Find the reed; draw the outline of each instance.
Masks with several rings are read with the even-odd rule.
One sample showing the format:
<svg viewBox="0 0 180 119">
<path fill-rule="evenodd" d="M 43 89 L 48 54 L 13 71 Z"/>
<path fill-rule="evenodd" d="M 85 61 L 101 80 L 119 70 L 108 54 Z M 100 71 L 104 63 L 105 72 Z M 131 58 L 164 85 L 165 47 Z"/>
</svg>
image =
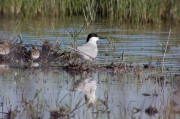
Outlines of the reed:
<svg viewBox="0 0 180 119">
<path fill-rule="evenodd" d="M 167 40 L 165 49 L 162 60 L 162 74 L 164 70 L 164 63 L 166 52 L 168 45 L 170 37 L 171 32 L 171 28 L 169 31 L 169 33 L 168 40 Z"/>
<path fill-rule="evenodd" d="M 77 1 L 71 0 L 50 0 L 52 1 L 46 0 L 1 0 L 0 3 L 0 16 L 10 18 L 19 17 L 24 19 L 38 17 L 59 17 L 61 18 L 75 16 L 84 16 L 86 20 L 89 19 L 94 22 L 96 17 L 109 19 L 113 21 L 133 23 L 158 23 L 162 21 L 165 22 L 170 20 L 176 23 L 180 22 L 180 18 L 179 14 L 180 8 L 180 1 L 178 0 L 172 0 L 174 1 L 166 0 L 155 0 L 157 1 L 149 0 L 97 0 L 99 1 L 93 0 L 75 0 Z"/>
</svg>

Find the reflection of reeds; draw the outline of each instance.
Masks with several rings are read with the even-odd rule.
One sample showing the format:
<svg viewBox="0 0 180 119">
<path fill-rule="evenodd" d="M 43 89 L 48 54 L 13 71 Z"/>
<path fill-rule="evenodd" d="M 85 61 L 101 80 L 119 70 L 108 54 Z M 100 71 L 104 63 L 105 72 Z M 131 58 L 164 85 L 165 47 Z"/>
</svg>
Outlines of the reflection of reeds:
<svg viewBox="0 0 180 119">
<path fill-rule="evenodd" d="M 86 16 L 86 20 L 90 19 L 88 20 L 94 21 L 96 17 L 96 16 L 101 17 L 107 18 L 113 20 L 129 22 L 134 23 L 143 23 L 147 22 L 150 23 L 169 20 L 179 21 L 180 19 L 179 14 L 180 6 L 179 8 L 180 1 L 178 0 L 172 0 L 174 1 L 166 0 L 155 0 L 157 1 L 141 0 L 136 1 L 134 0 L 128 0 L 124 1 L 120 0 L 110 0 L 112 1 L 106 0 L 84 0 L 86 1 L 80 0 L 75 0 L 77 1 L 71 0 L 50 0 L 52 1 L 44 0 L 46 1 L 38 0 L 12 0 L 8 1 L 6 0 L 2 0 L 0 6 L 0 15 L 11 17 L 18 16 L 16 15 L 22 14 L 23 17 L 28 18 L 38 16 L 64 17 L 67 16 L 79 15 Z"/>
</svg>

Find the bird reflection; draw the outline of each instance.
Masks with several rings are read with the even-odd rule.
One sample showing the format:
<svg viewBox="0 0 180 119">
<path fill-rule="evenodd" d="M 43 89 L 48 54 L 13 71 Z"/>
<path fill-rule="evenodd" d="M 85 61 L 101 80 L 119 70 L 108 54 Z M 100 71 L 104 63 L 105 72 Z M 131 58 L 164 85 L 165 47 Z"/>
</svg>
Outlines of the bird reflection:
<svg viewBox="0 0 180 119">
<path fill-rule="evenodd" d="M 39 63 L 35 62 L 32 62 L 31 65 L 31 67 L 35 67 L 35 68 L 39 67 Z"/>
<path fill-rule="evenodd" d="M 95 100 L 96 102 L 96 97 L 95 92 L 96 94 L 97 85 L 96 81 L 91 77 L 86 77 L 88 78 L 83 78 L 74 83 L 73 87 L 75 91 L 79 91 L 85 94 L 85 98 L 86 102 L 90 105 L 94 104 Z"/>
</svg>

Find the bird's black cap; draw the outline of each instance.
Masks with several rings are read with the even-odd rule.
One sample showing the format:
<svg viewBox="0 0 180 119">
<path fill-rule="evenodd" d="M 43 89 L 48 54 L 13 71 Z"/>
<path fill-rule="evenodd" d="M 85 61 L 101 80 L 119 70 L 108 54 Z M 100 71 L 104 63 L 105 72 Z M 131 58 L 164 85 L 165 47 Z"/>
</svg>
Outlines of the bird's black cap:
<svg viewBox="0 0 180 119">
<path fill-rule="evenodd" d="M 86 42 L 88 42 L 90 38 L 94 37 L 98 37 L 96 33 L 90 33 L 87 38 Z"/>
</svg>

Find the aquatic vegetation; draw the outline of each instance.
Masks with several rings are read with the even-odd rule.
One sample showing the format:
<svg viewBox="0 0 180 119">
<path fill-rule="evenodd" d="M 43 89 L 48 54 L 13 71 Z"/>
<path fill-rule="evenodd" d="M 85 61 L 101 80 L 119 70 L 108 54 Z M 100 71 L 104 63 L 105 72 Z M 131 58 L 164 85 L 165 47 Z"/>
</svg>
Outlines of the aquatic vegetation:
<svg viewBox="0 0 180 119">
<path fill-rule="evenodd" d="M 82 31 L 85 26 L 85 23 L 82 27 L 78 28 L 73 28 L 73 31 L 71 31 L 67 28 L 65 29 L 69 32 L 68 33 L 72 40 L 72 44 L 73 48 L 77 48 L 77 42 L 76 41 L 78 36 Z"/>
<path fill-rule="evenodd" d="M 106 0 L 97 0 L 99 1 L 93 0 L 75 0 L 77 1 L 71 0 L 60 0 L 62 1 L 56 0 L 51 1 L 45 0 L 11 0 L 9 1 L 5 0 L 1 0 L 0 3 L 0 15 L 5 17 L 12 18 L 16 17 L 24 19 L 38 17 L 57 17 L 62 18 L 74 16 L 84 16 L 85 21 L 88 23 L 95 20 L 97 17 L 102 18 L 107 18 L 107 19 L 119 22 L 134 23 L 132 24 L 139 23 L 158 23 L 162 21 L 165 22 L 169 21 L 173 21 L 175 23 L 179 23 L 180 17 L 179 19 L 179 15 L 180 7 L 179 9 L 180 1 L 178 0 L 172 0 L 174 1 L 165 0 L 161 1 L 161 0 L 152 1 L 146 0 L 137 0 L 139 1 L 133 0 L 110 0 L 112 1 Z"/>
</svg>

